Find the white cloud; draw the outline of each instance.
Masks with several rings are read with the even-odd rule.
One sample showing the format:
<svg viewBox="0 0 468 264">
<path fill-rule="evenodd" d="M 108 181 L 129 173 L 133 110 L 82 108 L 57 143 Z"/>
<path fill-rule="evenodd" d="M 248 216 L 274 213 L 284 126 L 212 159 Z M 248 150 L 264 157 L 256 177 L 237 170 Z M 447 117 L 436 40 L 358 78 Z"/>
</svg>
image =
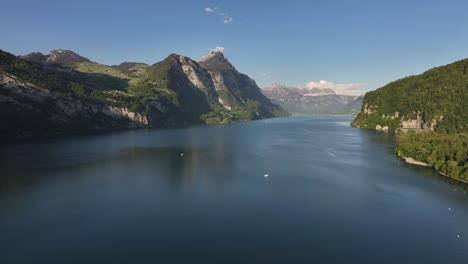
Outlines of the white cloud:
<svg viewBox="0 0 468 264">
<path fill-rule="evenodd" d="M 274 80 L 278 78 L 274 75 L 266 73 L 263 73 L 261 74 L 262 78 L 269 80 Z"/>
<path fill-rule="evenodd" d="M 218 52 L 224 52 L 225 48 L 221 46 L 218 46 L 214 48 L 209 51 Z"/>
<path fill-rule="evenodd" d="M 206 7 L 204 10 L 205 12 L 210 13 L 216 14 L 218 16 L 223 17 L 223 23 L 225 24 L 229 24 L 233 23 L 234 19 L 230 16 L 229 15 L 228 17 L 229 13 L 223 12 L 222 11 L 219 7 Z"/>
<path fill-rule="evenodd" d="M 233 18 L 231 17 L 225 17 L 224 19 L 224 23 L 227 24 L 233 23 Z"/>
<path fill-rule="evenodd" d="M 317 88 L 322 89 L 329 88 L 335 91 L 336 94 L 346 95 L 357 96 L 363 95 L 365 92 L 359 89 L 364 88 L 365 84 L 359 83 L 352 83 L 338 84 L 330 81 L 322 80 L 318 82 L 313 82 L 313 81 L 306 84 L 305 88 L 311 89 L 313 88 Z"/>
</svg>

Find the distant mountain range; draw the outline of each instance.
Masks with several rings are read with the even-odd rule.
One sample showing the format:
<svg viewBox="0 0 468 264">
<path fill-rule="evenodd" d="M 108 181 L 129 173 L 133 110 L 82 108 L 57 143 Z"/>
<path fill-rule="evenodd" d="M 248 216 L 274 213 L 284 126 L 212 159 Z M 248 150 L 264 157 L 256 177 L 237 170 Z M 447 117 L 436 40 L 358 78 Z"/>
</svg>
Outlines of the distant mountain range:
<svg viewBox="0 0 468 264">
<path fill-rule="evenodd" d="M 263 94 L 276 103 L 282 106 L 284 109 L 293 114 L 347 114 L 351 115 L 356 114 L 361 110 L 362 97 L 338 94 L 331 88 L 325 88 L 321 89 L 316 87 L 310 88 L 304 88 L 288 87 L 278 84 L 274 84 L 262 89 Z"/>
<path fill-rule="evenodd" d="M 125 62 L 119 65 L 109 66 L 97 63 L 68 50 L 53 50 L 47 56 L 38 52 L 18 57 L 0 50 L 0 130 L 0 138 L 15 138 L 84 133 L 119 129 L 164 127 L 204 123 L 225 123 L 274 117 L 286 116 L 287 112 L 264 96 L 254 80 L 238 72 L 221 52 L 211 52 L 198 61 L 176 54 L 171 54 L 164 60 L 153 65 L 131 62 Z"/>
</svg>

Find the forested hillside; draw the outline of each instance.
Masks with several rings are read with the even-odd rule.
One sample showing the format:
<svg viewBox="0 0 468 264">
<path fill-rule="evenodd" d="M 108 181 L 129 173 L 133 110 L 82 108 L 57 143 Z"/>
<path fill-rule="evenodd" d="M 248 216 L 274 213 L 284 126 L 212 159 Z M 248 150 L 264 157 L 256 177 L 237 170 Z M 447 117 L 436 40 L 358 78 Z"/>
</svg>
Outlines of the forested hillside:
<svg viewBox="0 0 468 264">
<path fill-rule="evenodd" d="M 417 160 L 427 163 L 428 165 L 445 174 L 468 182 L 468 133 L 457 133 L 451 134 L 430 132 L 424 133 L 418 133 L 411 132 L 407 133 L 398 134 L 398 145 L 397 152 L 398 156 L 412 157 Z"/>
<path fill-rule="evenodd" d="M 422 129 L 426 126 L 429 127 L 433 125 L 434 130 L 438 132 L 454 133 L 459 132 L 468 132 L 468 58 L 445 66 L 434 68 L 420 75 L 407 77 L 391 83 L 377 90 L 366 93 L 363 100 L 363 105 L 361 111 L 351 125 L 357 127 L 375 129 L 376 125 L 384 126 L 388 126 L 390 130 L 395 130 L 402 127 L 402 121 L 420 119 L 419 127 L 413 127 L 416 129 Z"/>
<path fill-rule="evenodd" d="M 365 95 L 361 111 L 351 124 L 355 127 L 402 132 L 398 136 L 398 145 L 397 152 L 399 156 L 412 157 L 419 161 L 425 162 L 430 166 L 451 177 L 468 181 L 468 58 L 448 65 L 434 68 L 420 75 L 407 77 L 389 84 Z"/>
</svg>

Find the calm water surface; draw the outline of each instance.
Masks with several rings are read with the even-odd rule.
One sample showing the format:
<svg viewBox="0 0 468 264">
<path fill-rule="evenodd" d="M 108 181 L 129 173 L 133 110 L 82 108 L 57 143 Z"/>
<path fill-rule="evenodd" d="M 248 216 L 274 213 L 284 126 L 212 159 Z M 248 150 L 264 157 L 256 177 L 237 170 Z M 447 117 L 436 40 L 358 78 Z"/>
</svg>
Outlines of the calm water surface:
<svg viewBox="0 0 468 264">
<path fill-rule="evenodd" d="M 468 191 L 466 186 L 439 176 L 430 169 L 404 164 L 393 155 L 394 143 L 392 135 L 349 128 L 350 117 L 294 117 L 228 125 L 166 130 L 139 131 L 84 137 L 72 137 L 36 142 L 0 146 L 0 263 L 271 263 L 468 263 Z"/>
</svg>

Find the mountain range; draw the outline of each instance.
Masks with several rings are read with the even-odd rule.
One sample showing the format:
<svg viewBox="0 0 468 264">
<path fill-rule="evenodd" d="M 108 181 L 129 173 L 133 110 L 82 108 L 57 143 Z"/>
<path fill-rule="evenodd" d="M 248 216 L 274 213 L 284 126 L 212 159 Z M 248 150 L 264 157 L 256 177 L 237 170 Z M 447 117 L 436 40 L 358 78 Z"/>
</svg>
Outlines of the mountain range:
<svg viewBox="0 0 468 264">
<path fill-rule="evenodd" d="M 315 87 L 309 88 L 305 88 L 287 87 L 283 85 L 274 84 L 270 86 L 263 88 L 262 91 L 269 99 L 283 107 L 284 109 L 293 114 L 357 114 L 360 110 L 363 97 L 338 94 L 331 88 L 319 88 Z"/>
<path fill-rule="evenodd" d="M 15 56 L 0 49 L 0 138 L 15 138 L 84 133 L 100 131 L 137 128 L 154 128 L 206 123 L 225 123 L 274 117 L 286 116 L 287 112 L 264 96 L 253 79 L 237 71 L 221 52 L 211 52 L 197 61 L 181 55 L 172 54 L 162 61 L 151 65 L 133 62 L 125 62 L 119 65 L 110 66 L 97 63 L 68 50 L 54 50 L 46 55 L 36 52 L 23 56 Z"/>
</svg>

